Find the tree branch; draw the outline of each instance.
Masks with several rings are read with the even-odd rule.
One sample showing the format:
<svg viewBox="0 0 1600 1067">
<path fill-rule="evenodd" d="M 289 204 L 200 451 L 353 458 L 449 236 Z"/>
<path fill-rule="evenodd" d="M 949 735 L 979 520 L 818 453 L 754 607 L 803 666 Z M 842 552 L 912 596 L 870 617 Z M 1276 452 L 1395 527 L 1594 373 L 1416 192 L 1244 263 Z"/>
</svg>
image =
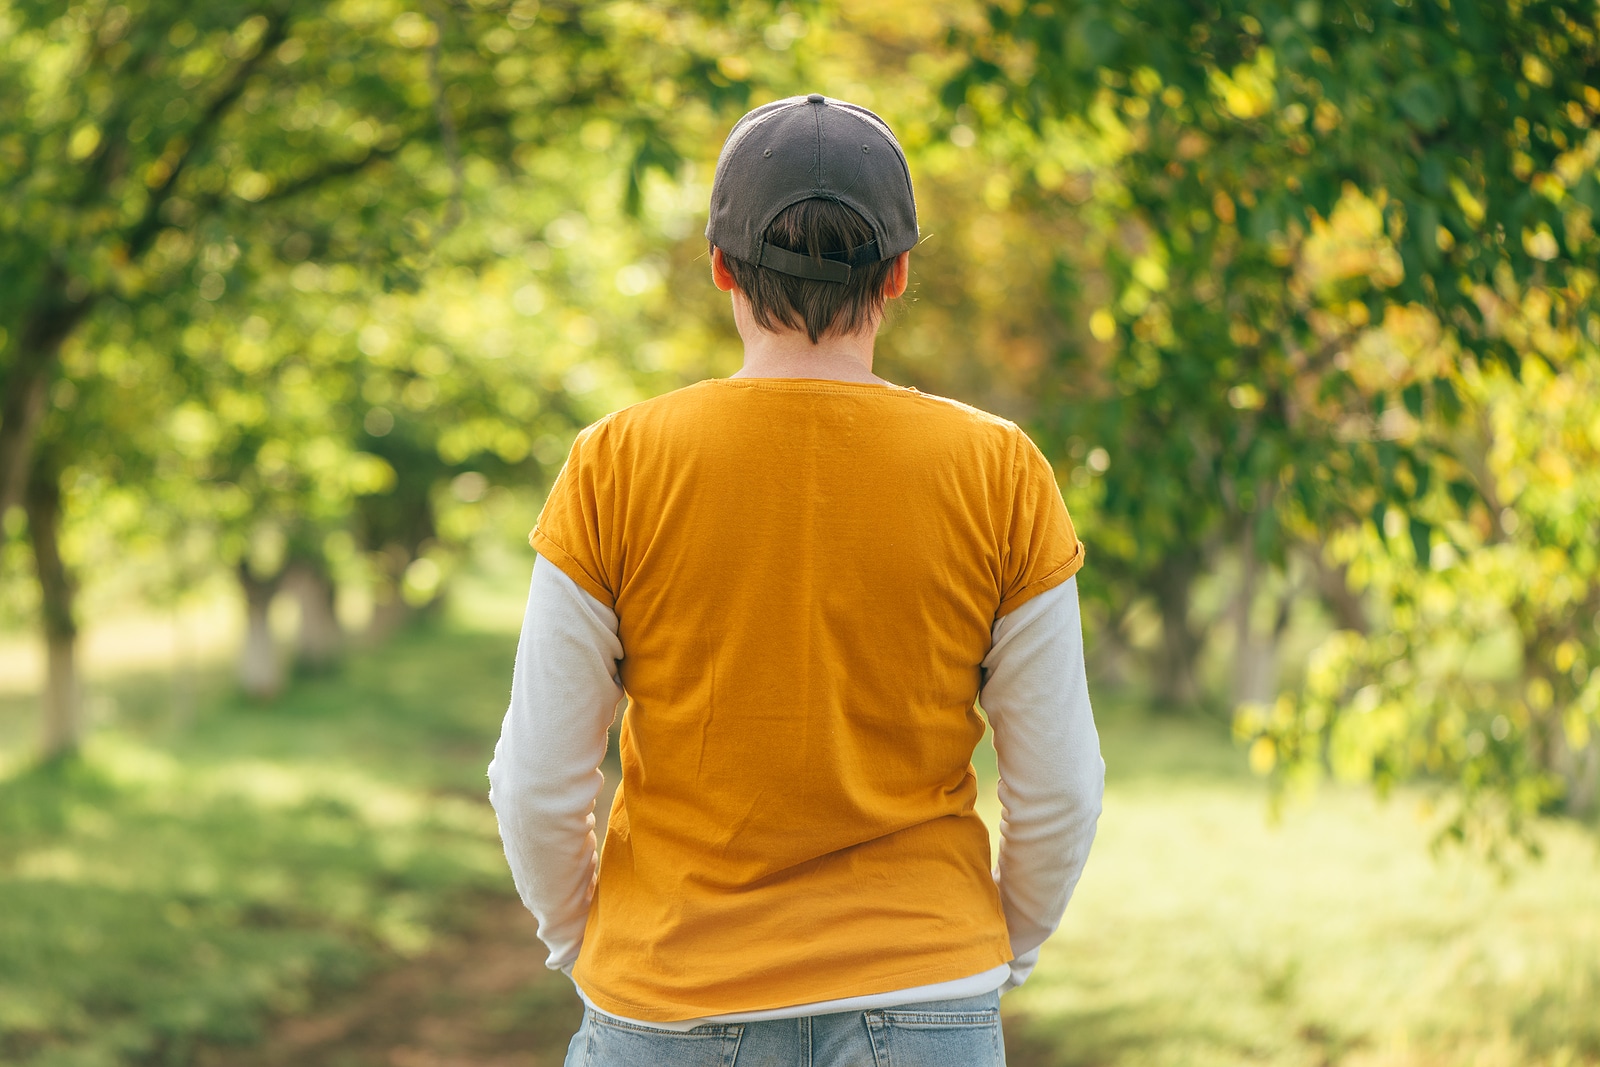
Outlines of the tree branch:
<svg viewBox="0 0 1600 1067">
<path fill-rule="evenodd" d="M 288 16 L 282 12 L 268 16 L 268 25 L 254 53 L 240 63 L 221 92 L 217 95 L 191 130 L 185 147 L 160 184 L 153 189 L 142 217 L 127 234 L 125 242 L 128 259 L 135 259 L 146 251 L 161 227 L 160 211 L 175 192 L 178 180 L 188 165 L 209 140 L 223 119 L 242 94 L 250 78 L 263 60 L 287 35 Z"/>
<path fill-rule="evenodd" d="M 253 202 L 254 206 L 283 201 L 311 191 L 332 180 L 356 175 L 372 164 L 392 158 L 408 145 L 430 132 L 434 127 L 420 126 L 399 137 L 395 143 L 386 147 L 373 149 L 358 159 L 337 161 L 277 189 L 258 200 Z M 511 119 L 503 112 L 490 110 L 481 112 L 458 124 L 458 133 L 470 133 L 503 125 Z"/>
<path fill-rule="evenodd" d="M 435 38 L 429 52 L 428 72 L 433 92 L 442 145 L 452 172 L 452 189 L 450 202 L 446 211 L 444 232 L 455 230 L 462 217 L 461 203 L 464 180 L 457 129 L 448 102 L 440 68 L 445 32 L 445 19 L 435 3 L 428 3 L 428 7 L 435 30 Z"/>
<path fill-rule="evenodd" d="M 391 158 L 411 142 L 414 134 L 401 137 L 395 144 L 388 147 L 372 149 L 360 158 L 333 162 L 323 168 L 276 189 L 254 202 L 253 207 L 290 199 L 311 191 L 333 180 L 358 174 L 372 164 Z"/>
</svg>

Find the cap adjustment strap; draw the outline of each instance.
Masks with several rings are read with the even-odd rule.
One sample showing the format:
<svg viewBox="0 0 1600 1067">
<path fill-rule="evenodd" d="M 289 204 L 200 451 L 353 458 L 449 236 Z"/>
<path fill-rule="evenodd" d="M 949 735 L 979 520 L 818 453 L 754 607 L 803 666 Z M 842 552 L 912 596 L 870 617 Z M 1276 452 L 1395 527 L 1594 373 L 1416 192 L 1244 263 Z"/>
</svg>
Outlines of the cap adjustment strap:
<svg viewBox="0 0 1600 1067">
<path fill-rule="evenodd" d="M 881 261 L 877 240 L 873 240 L 850 250 L 821 253 L 819 259 L 763 242 L 755 265 L 768 267 L 777 271 L 810 280 L 843 283 L 848 281 L 853 268 L 872 264 Z"/>
</svg>

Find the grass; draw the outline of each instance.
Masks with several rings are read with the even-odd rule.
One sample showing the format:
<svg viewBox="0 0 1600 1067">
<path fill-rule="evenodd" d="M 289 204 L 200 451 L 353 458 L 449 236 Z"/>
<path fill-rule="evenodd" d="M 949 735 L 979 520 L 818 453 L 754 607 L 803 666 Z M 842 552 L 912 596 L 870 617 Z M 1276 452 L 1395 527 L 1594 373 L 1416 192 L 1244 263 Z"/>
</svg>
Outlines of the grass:
<svg viewBox="0 0 1600 1067">
<path fill-rule="evenodd" d="M 424 951 L 458 916 L 454 905 L 467 894 L 510 890 L 485 792 L 484 768 L 504 709 L 513 639 L 433 630 L 404 633 L 383 649 L 357 657 L 340 676 L 301 684 L 276 705 L 262 707 L 236 700 L 218 677 L 190 724 L 174 724 L 166 712 L 165 684 L 136 678 L 117 688 L 118 725 L 97 732 L 77 761 L 15 772 L 0 783 L 0 1062 L 45 1066 L 186 1062 L 196 1041 L 248 1042 L 260 1036 L 265 1015 L 303 1010 L 322 989 L 355 983 L 380 965 Z M 27 714 L 23 702 L 0 708 L 13 725 Z"/>
<path fill-rule="evenodd" d="M 1261 787 L 1214 731 L 1198 723 L 1161 723 L 1127 712 L 1108 715 L 1103 731 L 1109 777 L 1105 812 L 1091 861 L 1062 928 L 1046 947 L 1036 978 L 1007 999 L 1014 1063 L 1029 1065 L 1193 1065 L 1259 1063 L 1291 1065 L 1600 1064 L 1600 862 L 1593 839 L 1569 825 L 1545 827 L 1546 859 L 1503 876 L 1469 856 L 1430 854 L 1432 831 L 1419 795 L 1405 793 L 1383 804 L 1363 792 L 1328 790 L 1270 823 Z"/>
<path fill-rule="evenodd" d="M 378 974 L 412 971 L 410 981 L 448 985 L 443 973 L 466 975 L 428 1011 L 465 1013 L 477 966 L 432 953 L 462 930 L 485 897 L 510 895 L 482 777 L 509 686 L 512 637 L 435 623 L 356 656 L 338 677 L 302 682 L 270 708 L 238 701 L 222 676 L 209 678 L 178 717 L 169 679 L 127 676 L 100 686 L 117 710 L 76 763 L 22 770 L 29 701 L 0 700 L 0 834 L 0 1062 L 35 1067 L 244 1061 L 281 1016 L 314 1018 L 347 991 L 383 989 Z M 1430 831 L 1412 794 L 1381 804 L 1363 793 L 1329 790 L 1269 823 L 1264 792 L 1218 725 L 1156 717 L 1101 701 L 1109 784 L 1099 840 L 1063 928 L 1047 947 L 1033 981 L 1005 999 L 1010 1060 L 1017 1067 L 1205 1065 L 1600 1065 L 1600 865 L 1592 837 L 1558 824 L 1545 828 L 1547 858 L 1504 879 L 1467 856 L 1430 856 Z M 551 1033 L 504 1062 L 554 1062 L 573 1007 L 565 990 L 506 979 L 493 996 L 508 1033 Z M 346 1047 L 339 1062 L 385 1062 Z M 992 753 L 979 751 L 979 770 L 992 781 Z"/>
</svg>

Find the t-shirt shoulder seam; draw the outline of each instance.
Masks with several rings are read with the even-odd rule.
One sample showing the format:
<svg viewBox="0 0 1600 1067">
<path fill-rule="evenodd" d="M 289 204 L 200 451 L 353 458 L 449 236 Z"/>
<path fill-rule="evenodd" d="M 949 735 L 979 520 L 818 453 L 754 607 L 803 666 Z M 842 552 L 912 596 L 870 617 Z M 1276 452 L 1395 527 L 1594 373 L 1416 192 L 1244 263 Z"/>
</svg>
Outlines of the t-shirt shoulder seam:
<svg viewBox="0 0 1600 1067">
<path fill-rule="evenodd" d="M 1020 427 L 1011 420 L 960 400 L 931 393 L 916 393 L 917 397 L 955 408 L 967 415 L 975 417 L 977 421 L 1003 429 L 1020 431 Z"/>
<path fill-rule="evenodd" d="M 622 417 L 631 415 L 638 409 L 654 407 L 660 405 L 678 395 L 695 390 L 708 383 L 702 381 L 677 388 L 657 396 L 641 399 L 610 412 L 594 421 L 587 429 L 593 430 L 602 426 L 627 421 Z"/>
<path fill-rule="evenodd" d="M 1022 452 L 1020 428 L 1017 433 L 1011 435 L 1011 453 L 1008 468 L 1007 501 L 1006 517 L 1001 536 L 1004 540 L 1004 550 L 1001 555 L 1002 569 L 1007 564 L 1015 546 L 1011 542 L 1016 519 L 1017 503 L 1020 487 L 1018 471 Z"/>
</svg>

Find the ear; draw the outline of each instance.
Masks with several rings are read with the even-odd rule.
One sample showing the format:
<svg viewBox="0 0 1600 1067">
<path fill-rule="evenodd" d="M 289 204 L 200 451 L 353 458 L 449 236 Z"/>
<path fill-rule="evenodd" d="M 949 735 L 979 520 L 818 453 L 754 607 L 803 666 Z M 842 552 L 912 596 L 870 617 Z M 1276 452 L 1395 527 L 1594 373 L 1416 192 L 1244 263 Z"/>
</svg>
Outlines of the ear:
<svg viewBox="0 0 1600 1067">
<path fill-rule="evenodd" d="M 891 299 L 900 297 L 905 291 L 908 285 L 909 273 L 909 251 L 905 251 L 896 257 L 890 273 L 884 284 L 885 297 Z"/>
<path fill-rule="evenodd" d="M 730 292 L 737 288 L 733 274 L 728 267 L 723 253 L 720 248 L 713 247 L 711 257 L 713 282 L 720 291 Z"/>
</svg>

